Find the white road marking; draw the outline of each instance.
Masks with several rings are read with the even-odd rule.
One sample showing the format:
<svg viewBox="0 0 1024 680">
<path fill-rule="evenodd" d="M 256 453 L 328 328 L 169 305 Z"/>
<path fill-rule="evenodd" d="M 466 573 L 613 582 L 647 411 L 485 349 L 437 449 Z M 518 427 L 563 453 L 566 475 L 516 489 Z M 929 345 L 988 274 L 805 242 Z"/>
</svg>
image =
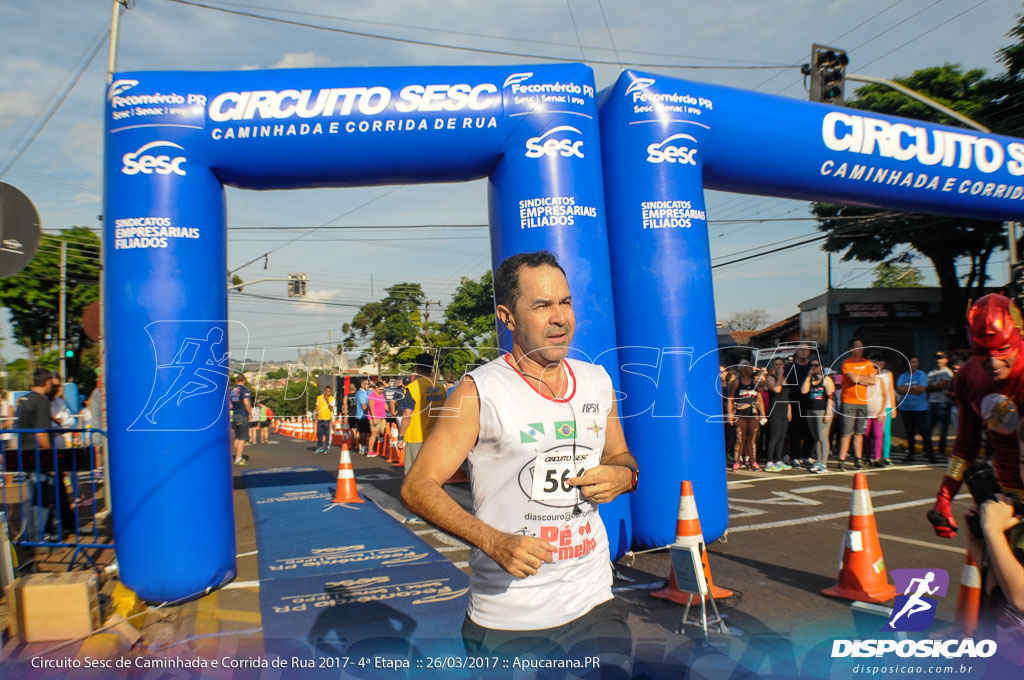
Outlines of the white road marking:
<svg viewBox="0 0 1024 680">
<path fill-rule="evenodd" d="M 885 534 L 878 534 L 879 538 L 908 544 L 918 546 L 953 552 L 964 556 L 966 551 L 966 547 L 955 547 L 951 545 L 923 541 Z"/>
<path fill-rule="evenodd" d="M 228 584 L 223 587 L 222 590 L 227 590 L 251 588 L 260 589 L 260 581 L 256 580 L 257 581 L 236 581 Z"/>
<path fill-rule="evenodd" d="M 850 511 L 846 511 L 780 521 L 755 524 L 728 528 L 730 534 L 735 533 L 785 527 L 818 522 L 847 517 Z M 883 506 L 874 508 L 875 513 L 892 510 L 897 510 L 931 504 L 935 502 L 934 496 L 929 498 Z"/>
<path fill-rule="evenodd" d="M 740 485 L 770 481 L 795 481 L 810 478 L 821 479 L 823 475 L 811 473 L 790 474 L 778 473 L 754 473 L 746 473 L 741 480 L 727 481 L 727 486 Z M 830 470 L 828 473 L 830 477 L 841 476 L 848 477 L 858 473 L 863 473 L 869 475 L 881 474 L 901 470 L 933 469 L 941 466 L 928 464 L 906 465 L 895 464 L 890 467 L 859 471 L 853 470 L 842 472 Z M 852 463 L 848 458 L 847 463 Z"/>
</svg>

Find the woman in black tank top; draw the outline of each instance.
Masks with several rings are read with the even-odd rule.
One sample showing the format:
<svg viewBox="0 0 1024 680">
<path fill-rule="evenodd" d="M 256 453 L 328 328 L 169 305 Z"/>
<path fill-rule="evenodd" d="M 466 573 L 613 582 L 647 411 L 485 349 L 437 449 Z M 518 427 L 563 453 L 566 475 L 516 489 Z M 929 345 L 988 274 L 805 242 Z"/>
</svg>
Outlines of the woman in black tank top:
<svg viewBox="0 0 1024 680">
<path fill-rule="evenodd" d="M 801 393 L 807 395 L 808 415 L 808 423 L 814 442 L 814 449 L 817 459 L 810 469 L 814 473 L 823 473 L 827 471 L 826 466 L 829 453 L 828 435 L 832 420 L 833 398 L 835 387 L 831 378 L 823 373 L 819 360 L 812 360 L 809 372 L 800 387 Z"/>
</svg>

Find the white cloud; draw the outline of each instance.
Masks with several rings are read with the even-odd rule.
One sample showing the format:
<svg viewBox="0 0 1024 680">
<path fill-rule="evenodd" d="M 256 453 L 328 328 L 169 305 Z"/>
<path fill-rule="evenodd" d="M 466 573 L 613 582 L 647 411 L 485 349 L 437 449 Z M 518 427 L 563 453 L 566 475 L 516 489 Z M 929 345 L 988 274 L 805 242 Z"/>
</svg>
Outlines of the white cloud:
<svg viewBox="0 0 1024 680">
<path fill-rule="evenodd" d="M 270 67 L 274 69 L 289 68 L 304 68 L 325 67 L 331 65 L 331 61 L 326 57 L 319 55 L 312 51 L 298 53 L 286 53 L 280 60 Z"/>
<path fill-rule="evenodd" d="M 74 203 L 79 205 L 84 204 L 98 204 L 100 201 L 100 195 L 89 192 L 80 192 L 74 195 Z"/>
<path fill-rule="evenodd" d="M 0 92 L 0 129 L 11 125 L 21 118 L 25 118 L 35 115 L 41 106 L 36 100 L 34 92 L 26 88 L 18 90 L 5 92 Z"/>
</svg>

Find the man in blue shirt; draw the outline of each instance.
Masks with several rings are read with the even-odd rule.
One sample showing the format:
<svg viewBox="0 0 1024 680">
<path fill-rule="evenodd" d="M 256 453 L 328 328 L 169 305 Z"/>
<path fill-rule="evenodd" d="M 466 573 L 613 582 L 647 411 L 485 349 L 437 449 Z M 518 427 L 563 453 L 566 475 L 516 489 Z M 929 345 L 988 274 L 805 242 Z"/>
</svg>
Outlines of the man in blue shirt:
<svg viewBox="0 0 1024 680">
<path fill-rule="evenodd" d="M 367 412 L 369 408 L 369 396 L 368 391 L 364 388 L 365 384 L 365 380 L 361 378 L 356 381 L 357 387 L 358 388 L 355 394 L 356 410 L 355 415 L 359 437 L 360 453 L 367 453 L 366 443 L 370 433 L 370 422 L 367 416 Z"/>
<path fill-rule="evenodd" d="M 915 451 L 915 441 L 917 434 L 921 435 L 925 452 L 929 463 L 935 462 L 928 422 L 929 407 L 927 394 L 928 376 L 919 369 L 919 360 L 917 356 L 910 356 L 910 368 L 899 376 L 895 389 L 898 396 L 898 409 L 902 418 L 908 445 L 908 455 L 903 462 L 908 464 L 916 462 Z"/>
</svg>

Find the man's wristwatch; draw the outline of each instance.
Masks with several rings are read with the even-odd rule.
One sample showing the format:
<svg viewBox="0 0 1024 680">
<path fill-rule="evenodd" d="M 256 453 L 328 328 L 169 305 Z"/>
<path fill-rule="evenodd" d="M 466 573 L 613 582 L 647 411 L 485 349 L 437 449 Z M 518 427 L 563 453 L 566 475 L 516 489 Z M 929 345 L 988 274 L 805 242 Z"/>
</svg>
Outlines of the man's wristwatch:
<svg viewBox="0 0 1024 680">
<path fill-rule="evenodd" d="M 638 469 L 631 466 L 622 464 L 621 467 L 624 467 L 630 470 L 632 474 L 632 478 L 630 487 L 625 493 L 631 493 L 636 491 L 638 484 Z"/>
</svg>

